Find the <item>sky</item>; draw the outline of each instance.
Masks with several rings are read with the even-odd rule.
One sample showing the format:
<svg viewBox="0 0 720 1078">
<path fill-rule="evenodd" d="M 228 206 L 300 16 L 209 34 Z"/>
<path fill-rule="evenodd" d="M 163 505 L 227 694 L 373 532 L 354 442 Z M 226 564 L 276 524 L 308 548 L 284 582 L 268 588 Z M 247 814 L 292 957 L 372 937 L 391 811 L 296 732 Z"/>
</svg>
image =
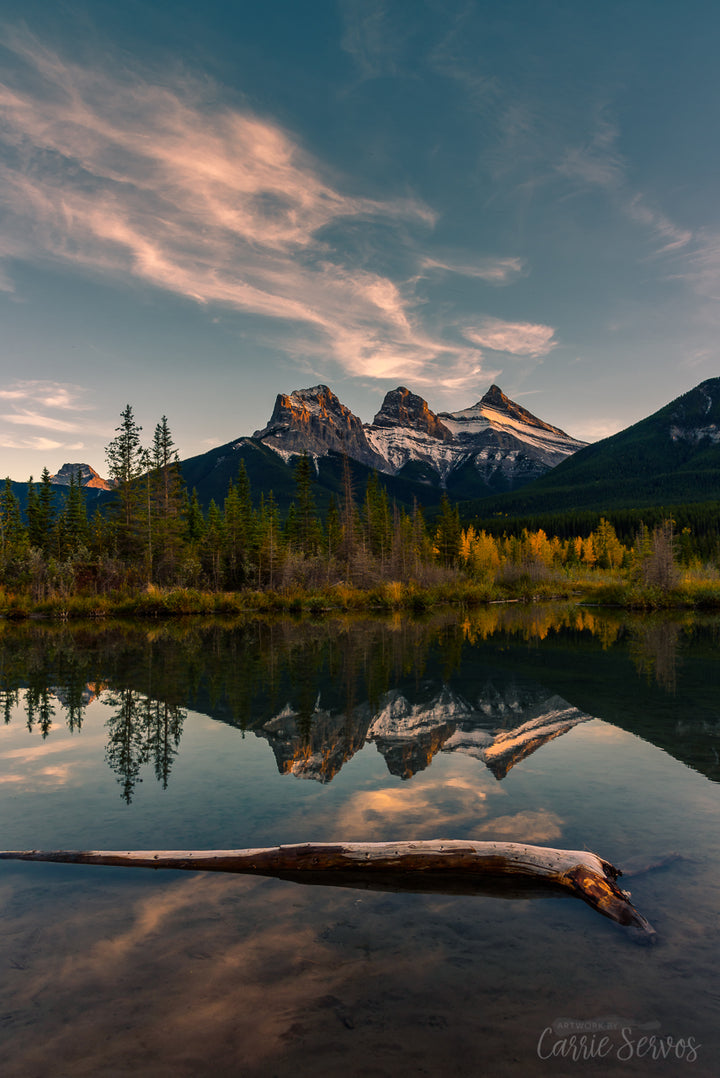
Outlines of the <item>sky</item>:
<svg viewBox="0 0 720 1078">
<path fill-rule="evenodd" d="M 387 391 L 404 384 L 438 411 L 469 407 L 494 383 L 533 413 L 586 441 L 598 440 L 630 425 L 720 371 L 720 139 L 720 6 L 712 0 L 528 0 L 204 0 L 11 0 L 0 0 L 0 475 L 20 480 L 82 461 L 106 475 L 105 450 L 129 402 L 149 444 L 157 421 L 165 414 L 182 459 L 252 433 L 266 424 L 278 393 L 325 383 L 365 422 L 371 421 Z"/>
</svg>

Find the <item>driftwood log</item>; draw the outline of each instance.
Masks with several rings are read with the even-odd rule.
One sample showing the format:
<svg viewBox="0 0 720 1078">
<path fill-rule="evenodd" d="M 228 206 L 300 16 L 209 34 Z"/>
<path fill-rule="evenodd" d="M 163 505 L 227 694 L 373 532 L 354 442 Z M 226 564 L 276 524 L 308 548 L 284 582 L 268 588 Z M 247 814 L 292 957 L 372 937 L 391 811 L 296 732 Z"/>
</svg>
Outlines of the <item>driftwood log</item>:
<svg viewBox="0 0 720 1078">
<path fill-rule="evenodd" d="M 366 843 L 311 843 L 242 850 L 174 851 L 0 851 L 0 859 L 256 874 L 304 882 L 372 887 L 374 880 L 394 889 L 457 891 L 455 883 L 465 883 L 461 890 L 483 890 L 487 881 L 529 882 L 569 891 L 615 922 L 633 928 L 648 941 L 654 940 L 655 931 L 629 900 L 629 895 L 615 884 L 621 872 L 611 864 L 590 851 L 570 851 L 510 842 L 479 842 L 460 840 L 438 840 Z"/>
</svg>

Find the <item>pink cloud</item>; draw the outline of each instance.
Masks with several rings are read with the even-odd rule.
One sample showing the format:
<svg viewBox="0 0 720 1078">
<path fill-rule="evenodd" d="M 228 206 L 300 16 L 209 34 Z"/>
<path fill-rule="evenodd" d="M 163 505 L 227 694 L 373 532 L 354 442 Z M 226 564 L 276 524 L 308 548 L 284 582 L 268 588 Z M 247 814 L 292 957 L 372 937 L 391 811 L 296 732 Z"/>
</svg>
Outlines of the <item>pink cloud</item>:
<svg viewBox="0 0 720 1078">
<path fill-rule="evenodd" d="M 115 75 L 65 62 L 28 36 L 8 35 L 9 45 L 35 73 L 32 89 L 0 84 L 0 103 L 6 116 L 2 138 L 14 153 L 13 164 L 0 167 L 0 187 L 7 212 L 7 251 L 15 257 L 68 262 L 94 272 L 128 276 L 204 304 L 218 304 L 271 319 L 286 351 L 306 347 L 315 362 L 336 364 L 352 374 L 455 386 L 476 381 L 483 362 L 478 339 L 455 340 L 428 326 L 411 278 L 401 283 L 353 264 L 341 245 L 329 242 L 350 222 L 375 219 L 396 232 L 409 262 L 417 260 L 407 229 L 428 230 L 435 222 L 434 212 L 416 198 L 371 199 L 344 193 L 322 165 L 274 121 L 238 109 L 218 108 L 207 88 L 187 81 L 157 86 L 128 71 Z M 473 267 L 420 258 L 420 264 L 503 284 L 523 268 L 518 259 L 481 260 Z"/>
<path fill-rule="evenodd" d="M 483 347 L 520 356 L 540 357 L 548 354 L 556 345 L 554 328 L 546 325 L 521 322 L 510 322 L 495 318 L 486 318 L 478 326 L 465 328 L 463 332 L 466 338 Z"/>
<path fill-rule="evenodd" d="M 522 259 L 515 257 L 510 257 L 480 260 L 476 263 L 472 264 L 446 259 L 439 260 L 431 257 L 424 257 L 421 262 L 422 269 L 437 270 L 483 280 L 489 283 L 500 285 L 508 284 L 522 274 L 525 264 Z"/>
</svg>

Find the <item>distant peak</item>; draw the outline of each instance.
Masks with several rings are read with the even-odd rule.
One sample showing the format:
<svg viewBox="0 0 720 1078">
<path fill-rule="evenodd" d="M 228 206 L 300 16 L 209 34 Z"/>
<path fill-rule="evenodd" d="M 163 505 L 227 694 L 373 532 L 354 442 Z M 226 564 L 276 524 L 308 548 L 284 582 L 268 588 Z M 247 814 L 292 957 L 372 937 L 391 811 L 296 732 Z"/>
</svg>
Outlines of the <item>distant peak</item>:
<svg viewBox="0 0 720 1078">
<path fill-rule="evenodd" d="M 387 392 L 380 410 L 373 420 L 372 427 L 406 427 L 423 431 L 432 436 L 444 441 L 453 439 L 451 433 L 431 410 L 424 399 L 403 386 L 399 386 L 394 390 Z"/>
<path fill-rule="evenodd" d="M 565 432 L 545 422 L 523 407 L 505 395 L 498 385 L 492 384 L 479 403 L 479 408 L 490 408 L 507 416 L 543 430 L 552 431 L 567 437 Z"/>
<path fill-rule="evenodd" d="M 498 406 L 506 406 L 513 403 L 502 391 L 498 385 L 492 384 L 491 386 L 482 398 L 480 403 Z"/>
<path fill-rule="evenodd" d="M 85 487 L 110 490 L 113 484 L 102 478 L 92 467 L 85 463 L 64 463 L 57 473 L 49 478 L 52 484 L 64 486 L 69 486 L 71 481 L 76 482 L 79 475 L 81 486 Z"/>
</svg>

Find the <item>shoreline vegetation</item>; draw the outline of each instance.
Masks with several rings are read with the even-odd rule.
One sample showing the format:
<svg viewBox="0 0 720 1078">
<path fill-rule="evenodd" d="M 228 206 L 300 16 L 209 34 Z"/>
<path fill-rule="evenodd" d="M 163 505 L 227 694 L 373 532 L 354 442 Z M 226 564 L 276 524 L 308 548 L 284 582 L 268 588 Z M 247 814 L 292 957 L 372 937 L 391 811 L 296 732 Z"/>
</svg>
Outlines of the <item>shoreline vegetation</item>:
<svg viewBox="0 0 720 1078">
<path fill-rule="evenodd" d="M 214 591 L 183 587 L 160 587 L 151 583 L 137 590 L 112 591 L 103 594 L 80 592 L 48 595 L 38 600 L 26 591 L 16 592 L 0 587 L 0 620 L 50 619 L 167 618 L 190 616 L 211 616 L 232 617 L 248 615 L 279 614 L 322 616 L 343 613 L 390 614 L 395 613 L 424 614 L 439 607 L 473 608 L 490 604 L 533 603 L 561 600 L 581 605 L 644 611 L 681 609 L 700 610 L 720 610 L 720 579 L 700 571 L 685 571 L 675 586 L 665 589 L 650 585 L 642 586 L 617 574 L 594 570 L 581 574 L 551 574 L 539 581 L 521 579 L 513 583 L 481 582 L 454 573 L 433 584 L 392 580 L 366 587 L 338 583 L 323 587 L 288 587 L 269 590 Z"/>
<path fill-rule="evenodd" d="M 9 478 L 0 490 L 0 619 L 46 618 L 165 617 L 196 614 L 229 616 L 260 613 L 411 612 L 421 614 L 441 604 L 468 607 L 497 602 L 559 600 L 643 610 L 670 608 L 720 609 L 720 543 L 716 515 L 678 532 L 669 516 L 651 529 L 642 524 L 620 539 L 612 522 L 599 514 L 579 535 L 559 526 L 557 534 L 526 526 L 501 531 L 502 519 L 464 521 L 445 494 L 429 522 L 416 502 L 411 508 L 391 502 L 378 474 L 372 473 L 363 492 L 355 491 L 349 460 L 345 457 L 343 485 L 322 515 L 316 508 L 313 461 L 300 455 L 294 466 L 295 498 L 282 515 L 271 490 L 254 497 L 243 463 L 219 506 L 213 499 L 204 510 L 195 491 L 188 494 L 166 417 L 157 425 L 151 448 L 143 448 L 130 404 L 126 406 L 106 455 L 114 492 L 89 520 L 80 476 L 72 477 L 64 498 L 58 501 L 46 468 L 39 484 L 29 481 L 24 515 Z"/>
</svg>

